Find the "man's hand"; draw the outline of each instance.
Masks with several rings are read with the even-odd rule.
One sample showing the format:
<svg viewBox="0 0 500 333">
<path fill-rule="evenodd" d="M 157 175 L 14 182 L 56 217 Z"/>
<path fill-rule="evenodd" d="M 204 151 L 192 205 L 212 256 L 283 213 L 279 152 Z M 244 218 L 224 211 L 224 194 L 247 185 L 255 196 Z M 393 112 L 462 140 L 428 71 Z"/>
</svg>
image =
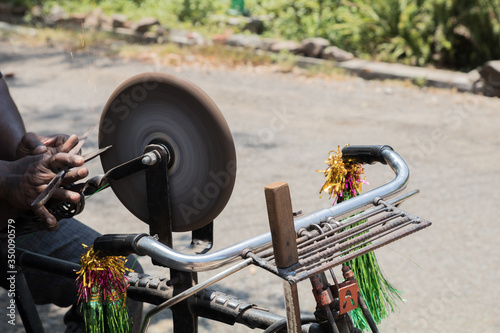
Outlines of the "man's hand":
<svg viewBox="0 0 500 333">
<path fill-rule="evenodd" d="M 28 156 L 14 162 L 12 162 L 14 171 L 9 178 L 7 194 L 6 199 L 14 206 L 22 210 L 32 209 L 31 203 L 36 199 L 50 181 L 55 177 L 58 170 L 64 167 L 79 167 L 85 162 L 81 156 L 64 153 L 58 153 L 52 156 L 49 152 L 35 156 Z M 72 202 L 78 202 L 80 199 L 80 194 L 59 188 L 54 191 L 52 198 L 63 201 Z M 57 222 L 54 216 L 43 206 L 33 209 L 34 213 L 38 216 L 50 227 L 55 227 Z M 80 168 L 74 172 L 71 179 L 64 180 L 72 181 L 86 177 L 88 173 L 87 168 Z"/>
<path fill-rule="evenodd" d="M 16 150 L 17 159 L 32 155 L 37 155 L 47 153 L 54 155 L 61 152 L 68 153 L 78 142 L 78 137 L 74 134 L 70 136 L 65 134 L 59 134 L 51 136 L 40 136 L 32 132 L 29 132 L 24 135 Z M 89 171 L 79 170 L 72 170 L 68 173 L 66 175 L 63 180 L 62 185 L 68 185 L 82 178 L 86 177 Z M 79 173 L 85 173 L 85 176 L 81 177 Z"/>
<path fill-rule="evenodd" d="M 84 160 L 81 156 L 67 153 L 74 147 L 78 141 L 77 135 L 73 135 L 66 139 L 60 136 L 49 138 L 47 142 L 51 146 L 43 148 L 38 144 L 41 142 L 37 136 L 33 134 L 23 136 L 21 151 L 30 152 L 25 157 L 9 163 L 7 167 L 2 167 L 3 178 L 5 182 L 2 187 L 2 197 L 13 206 L 23 210 L 32 209 L 31 204 L 38 196 L 62 168 L 75 168 L 83 165 Z M 70 202 L 78 202 L 80 199 L 80 194 L 57 187 L 52 197 L 58 200 Z M 88 175 L 88 170 L 84 167 L 72 170 L 64 177 L 63 184 L 69 184 L 78 180 L 84 178 Z M 43 205 L 33 210 L 38 217 L 50 227 L 55 227 L 57 222 L 54 216 L 53 217 Z"/>
<path fill-rule="evenodd" d="M 44 153 L 48 151 L 54 154 L 60 152 L 63 145 L 69 140 L 70 136 L 65 134 L 59 134 L 51 136 L 40 136 L 32 132 L 24 134 L 18 146 L 16 151 L 16 155 L 17 159 L 30 155 L 36 155 Z"/>
</svg>

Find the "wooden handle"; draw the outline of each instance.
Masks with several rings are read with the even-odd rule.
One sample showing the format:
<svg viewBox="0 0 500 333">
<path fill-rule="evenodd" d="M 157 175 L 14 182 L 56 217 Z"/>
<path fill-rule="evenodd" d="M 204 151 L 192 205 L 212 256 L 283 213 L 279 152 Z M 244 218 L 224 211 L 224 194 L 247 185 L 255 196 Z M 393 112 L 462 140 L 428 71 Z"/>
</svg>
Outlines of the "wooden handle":
<svg viewBox="0 0 500 333">
<path fill-rule="evenodd" d="M 296 240 L 296 234 L 293 219 L 293 214 L 290 193 L 288 184 L 283 182 L 277 182 L 265 187 L 265 195 L 271 232 L 276 264 L 278 268 L 288 268 L 298 262 L 298 254 Z M 284 284 L 284 291 L 287 319 L 287 333 L 298 333 L 302 332 L 301 327 L 300 310 L 297 285 L 292 285 L 285 281 Z"/>
<path fill-rule="evenodd" d="M 265 187 L 265 195 L 268 213 L 270 227 L 276 263 L 278 268 L 286 268 L 298 263 L 298 255 L 296 241 L 296 234 L 293 221 L 293 213 L 289 188 L 288 184 L 283 182 L 277 182 Z"/>
</svg>

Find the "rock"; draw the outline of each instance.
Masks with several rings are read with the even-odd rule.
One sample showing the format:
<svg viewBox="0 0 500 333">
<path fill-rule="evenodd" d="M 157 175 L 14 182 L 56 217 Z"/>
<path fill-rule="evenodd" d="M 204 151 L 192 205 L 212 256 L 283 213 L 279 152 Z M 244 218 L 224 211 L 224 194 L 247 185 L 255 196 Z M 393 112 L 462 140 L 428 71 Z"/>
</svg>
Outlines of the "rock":
<svg viewBox="0 0 500 333">
<path fill-rule="evenodd" d="M 4 14 L 8 15 L 12 14 L 12 12 L 14 5 L 9 3 L 2 3 L 4 2 L 0 3 L 0 14 Z"/>
<path fill-rule="evenodd" d="M 181 45 L 192 45 L 196 44 L 196 40 L 195 38 L 191 38 L 193 33 L 190 32 L 186 30 L 171 30 L 168 35 L 167 40 L 172 43 L 175 43 Z"/>
<path fill-rule="evenodd" d="M 101 8 L 96 8 L 88 14 L 85 20 L 85 27 L 88 29 L 98 29 L 100 28 L 102 24 L 103 19 L 102 21 L 103 12 Z"/>
<path fill-rule="evenodd" d="M 113 29 L 113 19 L 110 17 L 104 14 L 102 14 L 100 18 L 101 20 L 101 29 L 107 31 L 112 31 Z"/>
<path fill-rule="evenodd" d="M 322 53 L 322 58 L 325 59 L 330 60 L 334 60 L 340 62 L 346 61 L 354 59 L 354 55 L 351 53 L 341 49 L 335 46 L 329 46 L 324 49 Z"/>
<path fill-rule="evenodd" d="M 159 25 L 159 21 L 154 17 L 145 17 L 136 22 L 133 26 L 134 30 L 138 32 L 143 33 L 147 32 L 150 28 L 156 25 Z"/>
<path fill-rule="evenodd" d="M 259 36 L 255 35 L 250 35 L 236 34 L 228 37 L 225 43 L 226 44 L 232 46 L 238 46 L 256 49 L 262 48 L 262 42 Z"/>
<path fill-rule="evenodd" d="M 310 57 L 314 57 L 316 58 L 320 57 L 323 50 L 330 45 L 329 41 L 323 38 L 308 38 L 304 40 L 301 43 L 302 50 L 306 56 Z"/>
<path fill-rule="evenodd" d="M 149 43 L 157 43 L 158 41 L 158 37 L 156 33 L 152 31 L 146 31 L 148 32 L 144 33 L 143 38 Z"/>
<path fill-rule="evenodd" d="M 126 40 L 132 42 L 141 42 L 142 40 L 142 34 L 137 33 L 134 29 L 126 28 L 116 28 L 115 31 L 115 33 L 119 35 L 125 39 Z"/>
<path fill-rule="evenodd" d="M 156 33 L 158 37 L 162 37 L 168 34 L 168 29 L 162 25 L 158 25 L 156 31 Z"/>
<path fill-rule="evenodd" d="M 67 22 L 70 24 L 76 25 L 80 25 L 85 22 L 86 18 L 86 15 L 84 14 L 72 14 L 67 18 L 66 22 Z"/>
<path fill-rule="evenodd" d="M 500 59 L 495 61 L 489 61 L 483 65 L 479 72 L 484 81 L 484 94 L 491 97 L 495 96 L 500 97 Z"/>
<path fill-rule="evenodd" d="M 269 51 L 278 53 L 283 51 L 287 51 L 293 54 L 297 54 L 302 52 L 302 50 L 301 45 L 294 41 L 281 41 L 279 42 L 273 43 L 270 47 Z"/>
<path fill-rule="evenodd" d="M 206 41 L 204 37 L 198 32 L 189 32 L 187 35 L 187 36 L 189 40 L 194 42 L 194 44 L 199 45 L 205 45 L 206 43 Z"/>
<path fill-rule="evenodd" d="M 112 21 L 112 27 L 115 28 L 121 28 L 125 27 L 126 22 L 128 21 L 128 17 L 126 15 L 120 14 L 115 14 L 111 17 Z"/>
<path fill-rule="evenodd" d="M 56 5 L 51 8 L 51 9 L 49 13 L 46 17 L 45 19 L 45 23 L 50 26 L 54 26 L 61 23 L 65 21 L 69 16 L 64 9 L 57 5 Z"/>
<path fill-rule="evenodd" d="M 225 45 L 227 41 L 230 37 L 231 36 L 231 32 L 224 32 L 224 33 L 212 35 L 212 42 L 215 44 Z"/>
<path fill-rule="evenodd" d="M 490 61 L 484 64 L 482 68 L 478 71 L 483 79 L 490 85 L 496 86 L 496 87 L 500 88 L 500 60 L 496 60 L 498 61 Z"/>
<path fill-rule="evenodd" d="M 247 17 L 239 16 L 237 17 L 229 17 L 226 22 L 229 26 L 242 27 L 251 22 L 251 19 Z"/>
<path fill-rule="evenodd" d="M 479 69 L 475 69 L 467 73 L 467 77 L 470 82 L 476 82 L 480 80 L 481 80 L 481 76 L 478 70 Z"/>
<path fill-rule="evenodd" d="M 25 6 L 13 6 L 12 9 L 12 15 L 20 16 L 24 16 L 28 8 Z"/>
<path fill-rule="evenodd" d="M 244 30 L 247 30 L 254 34 L 262 34 L 264 31 L 264 23 L 262 20 L 253 18 L 244 26 Z"/>
<path fill-rule="evenodd" d="M 261 40 L 261 46 L 262 50 L 269 51 L 271 51 L 272 44 L 273 45 L 277 43 L 281 41 L 280 40 L 275 38 L 264 38 L 262 39 Z"/>
<path fill-rule="evenodd" d="M 39 23 L 43 23 L 44 21 L 43 9 L 42 8 L 40 5 L 35 5 L 37 6 L 33 6 L 30 11 L 31 15 L 31 22 L 35 24 Z"/>
</svg>

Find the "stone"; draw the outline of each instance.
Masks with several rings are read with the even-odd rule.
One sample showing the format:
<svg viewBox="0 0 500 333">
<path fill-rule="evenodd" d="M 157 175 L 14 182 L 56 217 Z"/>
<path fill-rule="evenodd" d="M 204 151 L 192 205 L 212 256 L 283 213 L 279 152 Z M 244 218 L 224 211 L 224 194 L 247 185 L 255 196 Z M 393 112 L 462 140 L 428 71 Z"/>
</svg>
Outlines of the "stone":
<svg viewBox="0 0 500 333">
<path fill-rule="evenodd" d="M 143 36 L 144 40 L 150 43 L 157 43 L 158 41 L 158 37 L 156 33 L 152 31 L 147 31 Z"/>
<path fill-rule="evenodd" d="M 156 25 L 159 25 L 159 20 L 154 17 L 145 17 L 136 22 L 133 26 L 134 30 L 138 32 L 143 33 L 147 32 L 150 28 Z"/>
<path fill-rule="evenodd" d="M 264 46 L 262 46 L 262 42 L 259 36 L 255 35 L 254 35 L 235 34 L 228 37 L 225 43 L 230 46 L 237 46 L 250 48 L 255 49 L 260 49 Z"/>
<path fill-rule="evenodd" d="M 197 45 L 205 45 L 206 43 L 206 41 L 204 37 L 198 32 L 189 32 L 187 35 L 188 39 L 193 42 Z"/>
<path fill-rule="evenodd" d="M 117 28 L 114 30 L 114 34 L 115 33 L 123 38 L 128 41 L 133 42 L 142 42 L 143 40 L 142 38 L 142 34 L 137 33 L 134 29 L 126 28 Z"/>
<path fill-rule="evenodd" d="M 97 8 L 93 10 L 92 10 L 87 16 L 85 20 L 85 27 L 88 29 L 98 29 L 100 28 L 102 24 L 102 20 L 103 12 L 101 8 Z"/>
<path fill-rule="evenodd" d="M 330 60 L 334 60 L 340 62 L 342 62 L 354 59 L 354 55 L 351 53 L 341 49 L 335 46 L 329 46 L 324 49 L 322 53 L 322 58 L 325 59 Z"/>
<path fill-rule="evenodd" d="M 247 17 L 240 16 L 238 17 L 229 17 L 226 22 L 229 26 L 242 27 L 251 22 L 251 19 Z"/>
<path fill-rule="evenodd" d="M 282 41 L 274 43 L 270 46 L 270 47 L 269 51 L 278 53 L 284 51 L 285 51 L 289 52 L 293 54 L 298 54 L 302 52 L 302 49 L 300 44 L 294 41 Z"/>
<path fill-rule="evenodd" d="M 100 18 L 101 20 L 101 24 L 100 29 L 107 31 L 112 31 L 113 29 L 113 19 L 110 17 L 104 14 L 102 14 Z"/>
<path fill-rule="evenodd" d="M 467 78 L 468 78 L 470 82 L 476 82 L 480 80 L 481 80 L 481 76 L 478 69 L 475 69 L 467 73 Z"/>
<path fill-rule="evenodd" d="M 322 38 L 316 37 L 318 38 L 308 38 L 302 41 L 301 44 L 302 50 L 305 55 L 309 57 L 319 58 L 320 57 L 323 50 L 330 45 L 329 41 L 323 38 Z"/>
<path fill-rule="evenodd" d="M 481 76 L 486 82 L 486 83 L 497 87 L 500 88 L 500 60 L 495 60 L 497 61 L 490 61 L 484 64 L 480 70 L 479 71 L 479 72 Z"/>
<path fill-rule="evenodd" d="M 46 17 L 45 19 L 45 23 L 50 26 L 54 26 L 61 23 L 65 21 L 69 16 L 66 11 L 59 6 L 55 4 L 51 9 L 49 13 Z"/>
<path fill-rule="evenodd" d="M 252 19 L 244 26 L 244 30 L 247 30 L 254 34 L 262 34 L 264 31 L 264 23 L 262 20 L 254 18 L 250 18 Z"/>
<path fill-rule="evenodd" d="M 273 45 L 277 43 L 281 41 L 280 40 L 275 38 L 264 38 L 262 39 L 261 40 L 261 46 L 262 50 L 269 51 L 271 51 L 272 44 Z"/>
<path fill-rule="evenodd" d="M 20 5 L 22 6 L 14 6 L 12 10 L 12 14 L 15 15 L 20 16 L 24 16 L 26 13 L 28 9 L 26 6 L 24 6 Z"/>
<path fill-rule="evenodd" d="M 158 37 L 162 37 L 167 35 L 168 34 L 168 30 L 165 26 L 161 25 L 158 25 L 156 29 L 156 33 Z"/>
<path fill-rule="evenodd" d="M 43 23 L 45 19 L 43 14 L 43 10 L 41 6 L 40 5 L 36 5 L 32 7 L 30 11 L 31 17 L 31 22 L 35 24 L 39 23 Z"/>
<path fill-rule="evenodd" d="M 172 43 L 175 43 L 179 45 L 192 45 L 196 44 L 196 42 L 195 38 L 190 38 L 192 34 L 192 33 L 186 30 L 171 30 L 168 35 L 167 40 Z"/>
<path fill-rule="evenodd" d="M 4 14 L 8 15 L 12 14 L 12 13 L 14 6 L 13 4 L 7 3 L 2 3 L 4 2 L 0 3 L 0 14 Z"/>
<path fill-rule="evenodd" d="M 81 26 L 81 24 L 85 22 L 86 18 L 86 15 L 84 14 L 71 14 L 66 20 L 67 23 L 74 25 Z"/>
<path fill-rule="evenodd" d="M 125 27 L 127 20 L 128 22 L 128 18 L 126 15 L 120 14 L 115 14 L 111 17 L 112 21 L 112 27 L 115 28 L 121 28 Z"/>
<path fill-rule="evenodd" d="M 490 61 L 486 63 L 480 68 L 479 72 L 481 76 L 484 81 L 484 87 L 483 91 L 486 96 L 495 97 L 500 97 L 500 60 L 496 60 L 494 61 Z"/>
</svg>

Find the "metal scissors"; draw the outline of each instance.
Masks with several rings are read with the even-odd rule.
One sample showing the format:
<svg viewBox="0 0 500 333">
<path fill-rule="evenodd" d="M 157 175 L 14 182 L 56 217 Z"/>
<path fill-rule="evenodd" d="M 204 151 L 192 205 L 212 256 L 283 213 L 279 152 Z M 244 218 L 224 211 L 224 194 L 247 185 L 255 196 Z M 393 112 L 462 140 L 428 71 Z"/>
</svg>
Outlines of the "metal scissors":
<svg viewBox="0 0 500 333">
<path fill-rule="evenodd" d="M 54 192 L 60 185 L 64 177 L 70 169 L 68 168 L 64 168 L 51 180 L 47 186 L 31 204 L 31 208 L 34 209 L 38 208 L 44 205 L 52 196 Z M 81 149 L 94 127 L 92 126 L 79 138 L 78 142 L 67 154 L 77 154 Z M 93 159 L 112 147 L 111 145 L 87 154 L 83 156 L 85 163 Z"/>
</svg>

